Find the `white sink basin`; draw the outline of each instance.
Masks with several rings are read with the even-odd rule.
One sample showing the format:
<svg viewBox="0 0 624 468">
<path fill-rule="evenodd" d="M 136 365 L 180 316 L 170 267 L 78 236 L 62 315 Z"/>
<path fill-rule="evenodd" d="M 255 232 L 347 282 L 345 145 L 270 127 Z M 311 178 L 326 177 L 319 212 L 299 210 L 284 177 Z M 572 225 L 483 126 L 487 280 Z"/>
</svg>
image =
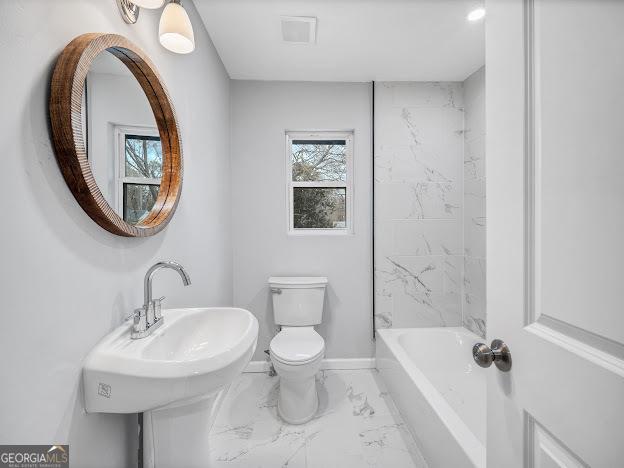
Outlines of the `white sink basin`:
<svg viewBox="0 0 624 468">
<path fill-rule="evenodd" d="M 237 308 L 189 308 L 163 310 L 164 324 L 150 336 L 134 340 L 130 338 L 131 322 L 126 322 L 106 336 L 87 356 L 83 372 L 86 408 L 87 412 L 130 413 L 143 412 L 170 406 L 179 406 L 211 395 L 227 386 L 247 365 L 255 349 L 258 335 L 258 321 L 249 311 Z"/>
</svg>

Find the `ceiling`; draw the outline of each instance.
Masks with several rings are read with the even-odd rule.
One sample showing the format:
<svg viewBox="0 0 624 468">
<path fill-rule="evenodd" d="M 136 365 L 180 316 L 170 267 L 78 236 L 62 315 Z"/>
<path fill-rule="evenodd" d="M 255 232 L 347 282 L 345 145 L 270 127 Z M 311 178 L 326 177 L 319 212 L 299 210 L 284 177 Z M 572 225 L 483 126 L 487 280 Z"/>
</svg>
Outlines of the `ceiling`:
<svg viewBox="0 0 624 468">
<path fill-rule="evenodd" d="M 466 15 L 483 1 L 477 0 L 193 0 L 231 79 L 315 81 L 461 81 L 485 63 L 484 20 L 473 23 L 466 20 Z M 281 40 L 281 16 L 317 16 L 317 39 L 315 45 L 286 43 Z"/>
</svg>

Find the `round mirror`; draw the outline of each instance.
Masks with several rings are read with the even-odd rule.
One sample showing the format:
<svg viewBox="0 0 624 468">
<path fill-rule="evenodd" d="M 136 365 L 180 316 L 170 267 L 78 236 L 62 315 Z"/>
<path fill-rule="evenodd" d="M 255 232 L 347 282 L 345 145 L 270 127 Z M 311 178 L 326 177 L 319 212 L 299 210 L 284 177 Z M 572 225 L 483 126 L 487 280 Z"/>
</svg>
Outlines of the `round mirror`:
<svg viewBox="0 0 624 468">
<path fill-rule="evenodd" d="M 121 36 L 106 34 L 85 34 L 74 39 L 65 49 L 57 61 L 51 84 L 50 111 L 54 146 L 60 168 L 72 192 L 85 211 L 101 226 L 116 234 L 135 237 L 153 235 L 167 224 L 176 208 L 181 187 L 182 173 L 182 158 L 177 125 L 172 105 L 163 84 L 150 61 L 138 48 Z"/>
</svg>

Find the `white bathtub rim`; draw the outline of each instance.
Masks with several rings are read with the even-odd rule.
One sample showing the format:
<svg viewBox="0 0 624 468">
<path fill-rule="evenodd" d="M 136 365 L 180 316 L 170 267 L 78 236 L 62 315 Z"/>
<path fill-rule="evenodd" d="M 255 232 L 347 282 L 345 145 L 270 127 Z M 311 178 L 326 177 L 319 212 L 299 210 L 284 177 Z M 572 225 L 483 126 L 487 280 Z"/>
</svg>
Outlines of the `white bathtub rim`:
<svg viewBox="0 0 624 468">
<path fill-rule="evenodd" d="M 443 396 L 429 380 L 423 372 L 421 372 L 398 341 L 398 337 L 405 332 L 413 331 L 413 328 L 396 328 L 392 329 L 377 329 L 377 334 L 385 343 L 428 402 L 433 410 L 446 427 L 475 467 L 486 467 L 486 448 L 475 435 Z M 436 327 L 435 330 L 454 331 L 461 331 L 467 333 L 472 333 L 462 327 Z M 406 362 L 410 365 L 404 366 Z"/>
</svg>

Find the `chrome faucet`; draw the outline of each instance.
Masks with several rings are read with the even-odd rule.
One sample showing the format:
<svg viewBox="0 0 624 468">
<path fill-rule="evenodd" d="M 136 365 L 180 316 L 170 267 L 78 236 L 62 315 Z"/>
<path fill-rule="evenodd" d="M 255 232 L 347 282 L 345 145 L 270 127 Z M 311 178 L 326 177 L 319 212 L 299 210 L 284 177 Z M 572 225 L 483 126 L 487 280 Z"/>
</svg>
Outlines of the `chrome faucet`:
<svg viewBox="0 0 624 468">
<path fill-rule="evenodd" d="M 134 311 L 134 322 L 131 334 L 131 339 L 136 339 L 143 338 L 149 335 L 163 324 L 164 320 L 161 311 L 161 303 L 165 298 L 152 299 L 152 281 L 154 276 L 157 271 L 165 268 L 169 268 L 178 272 L 182 279 L 184 285 L 187 286 L 191 284 L 189 275 L 181 265 L 172 261 L 161 261 L 149 268 L 144 279 L 144 305 Z"/>
</svg>

